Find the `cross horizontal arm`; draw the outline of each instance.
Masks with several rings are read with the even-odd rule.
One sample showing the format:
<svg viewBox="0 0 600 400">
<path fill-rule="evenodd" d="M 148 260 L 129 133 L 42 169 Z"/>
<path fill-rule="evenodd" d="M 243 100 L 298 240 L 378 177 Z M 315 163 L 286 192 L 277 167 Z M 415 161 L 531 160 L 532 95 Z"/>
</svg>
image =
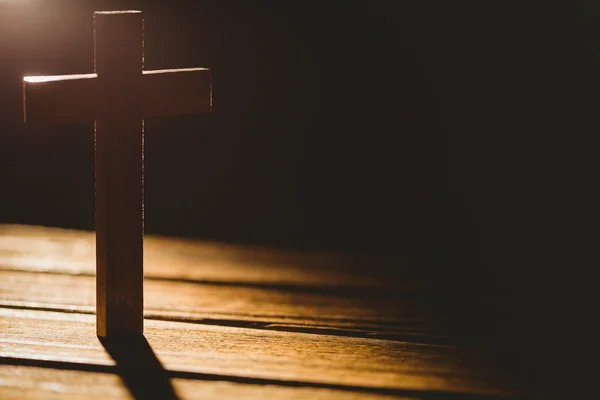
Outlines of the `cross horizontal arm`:
<svg viewBox="0 0 600 400">
<path fill-rule="evenodd" d="M 24 122 L 51 123 L 90 121 L 94 119 L 96 111 L 96 88 L 97 74 L 81 74 L 77 75 L 39 76 L 23 77 L 23 102 Z"/>
<path fill-rule="evenodd" d="M 40 123 L 58 123 L 88 121 L 94 120 L 97 116 L 97 74 L 81 74 L 77 75 L 33 76 L 23 78 L 24 121 Z M 153 70 L 143 72 L 143 92 L 142 113 L 144 117 L 151 117 L 175 115 L 209 113 L 212 108 L 211 71 L 207 68 L 186 68 L 182 69 Z"/>
<path fill-rule="evenodd" d="M 143 106 L 143 113 L 145 117 L 151 117 L 190 114 L 200 114 L 210 112 L 212 107 L 211 72 L 209 68 L 185 68 L 183 69 L 153 70 L 143 71 L 143 89 L 144 93 Z"/>
</svg>

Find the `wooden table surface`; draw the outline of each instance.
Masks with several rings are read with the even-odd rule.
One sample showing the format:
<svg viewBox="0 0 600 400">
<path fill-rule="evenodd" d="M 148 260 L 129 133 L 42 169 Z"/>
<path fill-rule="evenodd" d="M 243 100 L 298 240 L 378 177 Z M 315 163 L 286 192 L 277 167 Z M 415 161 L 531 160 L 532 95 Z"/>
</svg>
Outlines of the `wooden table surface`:
<svg viewBox="0 0 600 400">
<path fill-rule="evenodd" d="M 342 254 L 287 251 L 154 236 L 145 237 L 145 339 L 101 343 L 95 333 L 95 261 L 93 232 L 15 225 L 0 225 L 0 399 L 111 398 L 352 398 L 363 399 L 393 397 L 412 399 L 518 398 L 519 391 L 498 379 L 474 349 L 458 346 L 436 330 L 430 314 L 421 300 L 428 290 L 416 282 L 386 283 L 349 265 L 365 262 Z"/>
</svg>

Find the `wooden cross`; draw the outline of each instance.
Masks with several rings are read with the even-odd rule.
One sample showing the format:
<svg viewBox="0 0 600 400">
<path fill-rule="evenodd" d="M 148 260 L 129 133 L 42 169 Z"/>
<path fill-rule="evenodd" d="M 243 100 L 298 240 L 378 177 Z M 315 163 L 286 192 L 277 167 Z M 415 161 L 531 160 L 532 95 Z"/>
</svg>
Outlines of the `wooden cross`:
<svg viewBox="0 0 600 400">
<path fill-rule="evenodd" d="M 96 209 L 97 333 L 99 337 L 143 335 L 143 307 L 144 139 L 143 118 L 155 116 L 204 113 L 212 110 L 211 72 L 206 68 L 193 68 L 143 71 L 143 20 L 141 11 L 103 11 L 94 13 L 94 74 L 25 77 L 23 85 L 24 122 L 45 122 L 49 123 L 94 120 Z"/>
</svg>

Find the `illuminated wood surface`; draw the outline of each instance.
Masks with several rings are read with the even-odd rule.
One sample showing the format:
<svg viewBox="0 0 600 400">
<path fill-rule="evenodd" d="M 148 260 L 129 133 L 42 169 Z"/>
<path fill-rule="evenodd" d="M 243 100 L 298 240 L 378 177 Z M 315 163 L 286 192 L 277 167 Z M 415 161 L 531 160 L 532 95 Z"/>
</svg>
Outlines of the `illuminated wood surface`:
<svg viewBox="0 0 600 400">
<path fill-rule="evenodd" d="M 500 383 L 472 350 L 454 345 L 436 332 L 418 298 L 428 289 L 414 284 L 404 287 L 393 287 L 365 277 L 358 268 L 343 268 L 356 259 L 337 254 L 289 252 L 182 239 L 148 236 L 145 240 L 145 333 L 146 341 L 118 350 L 101 344 L 95 333 L 94 232 L 89 232 L 0 224 L 0 398 L 144 398 L 144 392 L 163 393 L 163 398 L 386 398 L 435 399 L 508 398 L 514 390 Z M 407 296 L 390 296 L 385 293 L 400 290 Z M 129 363 L 145 365 L 138 373 Z"/>
<path fill-rule="evenodd" d="M 195 68 L 143 71 L 143 22 L 141 10 L 94 12 L 94 74 L 27 77 L 23 78 L 23 106 L 25 122 L 60 123 L 94 119 L 95 155 L 96 285 L 97 334 L 101 337 L 139 335 L 143 333 L 143 203 L 144 139 L 143 118 L 166 115 L 197 114 L 211 111 L 212 101 L 210 69 Z"/>
</svg>

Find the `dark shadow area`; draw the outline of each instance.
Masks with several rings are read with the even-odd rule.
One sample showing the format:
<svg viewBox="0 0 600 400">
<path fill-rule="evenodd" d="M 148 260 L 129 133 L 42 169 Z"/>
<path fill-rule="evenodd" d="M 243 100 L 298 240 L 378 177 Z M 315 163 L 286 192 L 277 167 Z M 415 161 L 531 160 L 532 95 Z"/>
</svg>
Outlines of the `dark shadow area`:
<svg viewBox="0 0 600 400">
<path fill-rule="evenodd" d="M 175 391 L 170 381 L 171 378 L 158 359 L 144 336 L 134 336 L 110 339 L 99 338 L 99 340 L 116 364 L 111 372 L 119 375 L 131 394 L 136 399 L 159 399 L 174 400 L 178 399 Z"/>
<path fill-rule="evenodd" d="M 480 395 L 458 392 L 392 388 L 359 386 L 301 381 L 243 377 L 231 375 L 208 374 L 202 373 L 178 371 L 163 371 L 167 378 L 184 379 L 206 381 L 219 381 L 250 385 L 270 385 L 286 387 L 324 389 L 405 397 L 416 398 L 424 400 L 495 400 L 510 399 L 508 397 L 493 395 Z M 23 358 L 0 357 L 0 365 L 9 365 L 26 366 L 64 370 L 70 370 L 103 373 L 116 373 L 122 376 L 116 367 L 95 364 L 45 360 L 35 360 Z M 136 397 L 136 399 L 147 398 L 163 398 L 168 399 L 173 397 L 160 397 L 159 392 L 152 392 L 149 396 L 147 391 L 143 392 L 144 397 Z"/>
<path fill-rule="evenodd" d="M 390 332 L 379 332 L 376 330 L 341 328 L 322 326 L 301 326 L 278 323 L 274 323 L 269 321 L 255 321 L 215 318 L 182 318 L 154 315 L 146 317 L 149 319 L 166 321 L 191 323 L 203 325 L 222 326 L 251 329 L 288 332 L 344 337 L 349 337 L 375 339 L 395 341 L 423 345 L 442 345 L 440 346 L 453 345 L 447 339 L 441 336 L 409 334 Z M 401 324 L 395 324 L 390 322 L 391 328 L 396 328 Z M 361 324 L 365 322 L 357 319 L 356 323 Z"/>
</svg>

